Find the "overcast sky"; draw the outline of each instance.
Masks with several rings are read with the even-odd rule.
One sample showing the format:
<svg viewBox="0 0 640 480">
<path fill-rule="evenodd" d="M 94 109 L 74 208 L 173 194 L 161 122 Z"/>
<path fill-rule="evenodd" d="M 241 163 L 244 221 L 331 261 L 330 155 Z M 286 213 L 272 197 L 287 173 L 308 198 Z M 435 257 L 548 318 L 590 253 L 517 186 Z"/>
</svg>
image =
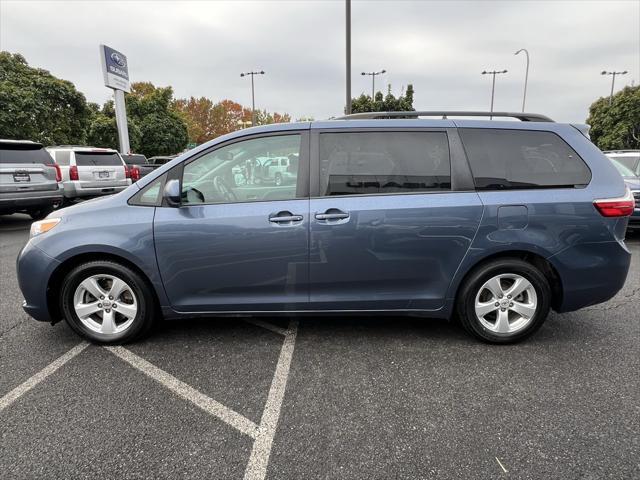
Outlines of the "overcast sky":
<svg viewBox="0 0 640 480">
<path fill-rule="evenodd" d="M 44 68 L 57 76 L 71 81 L 92 101 L 103 103 L 111 94 L 103 84 L 97 45 L 104 42 L 128 56 L 131 81 L 150 81 L 159 86 L 173 86 L 176 97 L 205 96 L 215 101 L 228 98 L 250 106 L 250 80 L 239 76 L 242 71 L 262 68 L 267 74 L 256 79 L 256 107 L 319 119 L 343 113 L 345 98 L 345 54 L 344 1 L 201 1 L 189 2 L 167 1 L 0 1 L 0 49 L 23 54 L 31 65 Z M 492 78 L 479 74 L 485 69 L 508 69 L 496 82 L 495 110 L 520 110 L 525 70 L 525 55 L 513 56 L 516 50 L 527 47 L 531 56 L 527 111 L 546 114 L 559 121 L 584 122 L 591 101 L 610 92 L 611 78 L 599 75 L 603 69 L 629 70 L 628 74 L 616 79 L 616 88 L 640 82 L 640 1 L 415 1 L 352 1 L 352 94 L 371 91 L 370 77 L 362 77 L 359 72 L 384 69 L 389 72 L 379 78 L 377 85 L 391 83 L 394 95 L 410 82 L 415 86 L 415 109 L 432 110 L 446 109 L 489 110 Z"/>
</svg>

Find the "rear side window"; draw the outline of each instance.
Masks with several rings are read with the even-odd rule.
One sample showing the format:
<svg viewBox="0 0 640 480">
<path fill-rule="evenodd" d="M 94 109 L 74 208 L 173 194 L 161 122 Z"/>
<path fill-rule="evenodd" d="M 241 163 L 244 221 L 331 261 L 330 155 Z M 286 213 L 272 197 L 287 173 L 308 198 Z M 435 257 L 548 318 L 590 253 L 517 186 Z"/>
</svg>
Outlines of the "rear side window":
<svg viewBox="0 0 640 480">
<path fill-rule="evenodd" d="M 68 151 L 64 151 L 60 150 L 62 151 L 56 151 L 55 153 L 55 157 L 56 163 L 62 166 L 68 166 L 70 163 L 70 152 Z"/>
<path fill-rule="evenodd" d="M 109 152 L 75 152 L 76 166 L 123 166 L 123 163 L 120 157 L 117 153 Z"/>
<path fill-rule="evenodd" d="M 47 151 L 40 145 L 35 146 L 27 144 L 18 144 L 14 145 L 6 144 L 0 144 L 0 164 L 50 164 L 54 161 Z"/>
<path fill-rule="evenodd" d="M 582 187 L 588 184 L 591 178 L 591 172 L 584 162 L 570 146 L 554 133 L 542 131 L 486 129 L 459 129 L 474 178 L 477 190 L 491 190 L 563 187 Z"/>
<path fill-rule="evenodd" d="M 321 133 L 319 139 L 320 175 L 320 193 L 325 196 L 338 195 L 365 194 L 408 193 L 451 190 L 451 171 L 447 135 L 443 132 L 353 132 L 351 133 Z"/>
</svg>

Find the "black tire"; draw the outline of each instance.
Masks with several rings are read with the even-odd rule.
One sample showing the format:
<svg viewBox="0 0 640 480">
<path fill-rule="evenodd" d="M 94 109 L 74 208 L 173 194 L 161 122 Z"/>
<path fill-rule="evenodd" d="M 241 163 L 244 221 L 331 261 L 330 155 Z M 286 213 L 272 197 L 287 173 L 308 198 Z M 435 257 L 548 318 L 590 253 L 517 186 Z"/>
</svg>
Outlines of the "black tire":
<svg viewBox="0 0 640 480">
<path fill-rule="evenodd" d="M 460 289 L 457 299 L 457 311 L 460 323 L 469 333 L 482 340 L 490 343 L 501 344 L 514 343 L 525 339 L 533 334 L 542 326 L 548 315 L 551 303 L 551 290 L 548 280 L 540 270 L 531 264 L 522 260 L 514 258 L 505 258 L 489 262 L 478 267 L 467 277 Z M 509 333 L 501 333 L 495 332 L 485 326 L 476 314 L 475 304 L 479 291 L 486 282 L 496 276 L 503 274 L 513 274 L 523 277 L 530 282 L 535 291 L 537 305 L 533 316 L 528 317 L 528 322 L 519 330 Z"/>
<path fill-rule="evenodd" d="M 111 261 L 92 261 L 77 266 L 67 274 L 63 281 L 60 296 L 60 308 L 63 313 L 65 320 L 72 329 L 81 336 L 95 343 L 106 344 L 122 344 L 141 338 L 149 332 L 152 326 L 156 311 L 155 298 L 150 286 L 139 274 L 124 265 Z M 135 296 L 137 307 L 137 312 L 129 327 L 122 332 L 107 334 L 93 331 L 80 320 L 74 308 L 74 295 L 81 282 L 94 275 L 107 275 L 117 277 L 126 283 Z M 114 315 L 119 312 L 113 309 Z"/>
<path fill-rule="evenodd" d="M 44 207 L 36 209 L 32 209 L 27 212 L 33 220 L 39 220 L 43 219 L 53 211 L 53 206 L 49 207 Z"/>
</svg>

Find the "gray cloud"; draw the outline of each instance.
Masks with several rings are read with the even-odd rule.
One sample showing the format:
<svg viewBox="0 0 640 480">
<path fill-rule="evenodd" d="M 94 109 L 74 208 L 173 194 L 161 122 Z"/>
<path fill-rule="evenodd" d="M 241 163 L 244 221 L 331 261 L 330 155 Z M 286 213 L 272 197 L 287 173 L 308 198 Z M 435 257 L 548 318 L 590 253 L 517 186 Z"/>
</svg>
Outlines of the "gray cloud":
<svg viewBox="0 0 640 480">
<path fill-rule="evenodd" d="M 92 101 L 103 102 L 111 93 L 102 84 L 97 45 L 104 42 L 128 54 L 132 80 L 149 80 L 158 85 L 173 85 L 177 97 L 206 96 L 216 100 L 227 98 L 250 104 L 249 79 L 240 79 L 239 73 L 253 68 L 264 69 L 268 74 L 255 80 L 257 107 L 322 119 L 342 112 L 344 101 L 344 5 L 343 1 L 179 2 L 168 1 L 116 2 L 49 2 L 0 0 L 0 49 L 22 53 L 32 65 L 48 69 L 57 76 L 70 80 Z M 544 113 L 560 121 L 584 121 L 589 104 L 597 97 L 608 93 L 610 79 L 598 75 L 602 69 L 627 69 L 630 73 L 618 81 L 618 86 L 640 81 L 640 1 L 551 2 L 497 1 L 353 1 L 353 96 L 370 91 L 369 78 L 360 77 L 360 71 L 385 68 L 390 72 L 379 80 L 379 87 L 390 82 L 395 93 L 411 82 L 416 89 L 415 106 L 421 109 L 488 109 L 491 79 L 479 73 L 486 68 L 507 68 L 510 72 L 497 80 L 495 109 L 516 110 L 520 107 L 524 72 L 524 57 L 512 54 L 525 46 L 532 56 L 527 110 Z"/>
</svg>

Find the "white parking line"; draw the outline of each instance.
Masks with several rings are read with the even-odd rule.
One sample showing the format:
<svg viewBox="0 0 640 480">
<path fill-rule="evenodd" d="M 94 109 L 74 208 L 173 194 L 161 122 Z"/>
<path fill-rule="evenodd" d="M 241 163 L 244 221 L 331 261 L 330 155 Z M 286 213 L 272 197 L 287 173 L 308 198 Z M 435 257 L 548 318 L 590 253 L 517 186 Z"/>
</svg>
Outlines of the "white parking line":
<svg viewBox="0 0 640 480">
<path fill-rule="evenodd" d="M 273 332 L 281 335 L 286 336 L 288 332 L 288 330 L 274 325 L 261 320 L 255 319 L 245 319 L 246 322 L 265 329 L 269 330 Z"/>
<path fill-rule="evenodd" d="M 283 400 L 297 335 L 297 320 L 292 320 L 286 333 L 276 369 L 257 434 L 244 476 L 244 480 L 261 480 L 265 478 L 272 445 L 275 434 Z"/>
<path fill-rule="evenodd" d="M 34 387 L 56 371 L 61 367 L 80 353 L 90 344 L 86 342 L 81 342 L 54 361 L 20 385 L 12 390 L 1 398 L 0 399 L 0 413 L 2 411 Z"/>
<path fill-rule="evenodd" d="M 232 410 L 159 368 L 128 350 L 122 347 L 104 347 L 108 350 L 140 371 L 158 382 L 184 399 L 191 402 L 206 412 L 216 417 L 245 434 L 255 439 L 258 431 L 258 426 L 253 422 L 242 415 Z"/>
</svg>

